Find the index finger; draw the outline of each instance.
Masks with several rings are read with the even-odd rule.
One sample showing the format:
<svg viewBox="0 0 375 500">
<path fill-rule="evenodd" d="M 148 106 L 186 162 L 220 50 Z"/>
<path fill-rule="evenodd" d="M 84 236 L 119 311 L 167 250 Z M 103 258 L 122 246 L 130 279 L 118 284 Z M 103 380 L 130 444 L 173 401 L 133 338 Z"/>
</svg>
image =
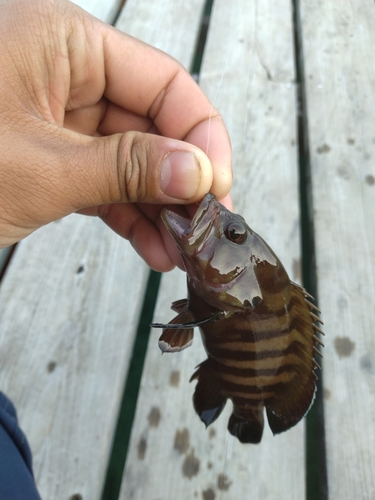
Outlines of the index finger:
<svg viewBox="0 0 375 500">
<path fill-rule="evenodd" d="M 108 99 L 125 109 L 137 114 L 151 118 L 155 125 L 162 135 L 190 142 L 204 151 L 210 159 L 214 171 L 212 192 L 220 198 L 224 197 L 230 189 L 232 180 L 231 163 L 231 145 L 226 128 L 221 117 L 187 71 L 174 59 L 161 51 L 115 29 L 109 27 L 103 39 L 106 85 L 104 93 Z"/>
</svg>

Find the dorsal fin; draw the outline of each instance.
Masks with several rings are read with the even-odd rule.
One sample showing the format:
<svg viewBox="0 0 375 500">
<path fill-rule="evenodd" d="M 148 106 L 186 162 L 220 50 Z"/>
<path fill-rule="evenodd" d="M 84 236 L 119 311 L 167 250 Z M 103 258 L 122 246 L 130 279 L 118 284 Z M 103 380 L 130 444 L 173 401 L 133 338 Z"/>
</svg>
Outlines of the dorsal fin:
<svg viewBox="0 0 375 500">
<path fill-rule="evenodd" d="M 311 310 L 318 311 L 317 307 L 307 300 L 306 297 L 312 297 L 300 286 L 291 281 L 293 297 L 296 309 L 298 309 L 297 323 L 294 332 L 295 339 L 294 343 L 295 355 L 295 361 L 292 367 L 294 376 L 280 388 L 275 396 L 267 402 L 266 407 L 268 420 L 271 430 L 275 434 L 285 431 L 296 424 L 307 412 L 311 406 L 314 396 L 316 388 L 315 383 L 317 377 L 314 372 L 315 368 L 318 366 L 314 358 L 314 354 L 318 352 L 315 346 L 317 342 L 321 344 L 316 335 L 318 329 L 314 322 L 318 321 L 322 323 L 320 319 Z"/>
</svg>

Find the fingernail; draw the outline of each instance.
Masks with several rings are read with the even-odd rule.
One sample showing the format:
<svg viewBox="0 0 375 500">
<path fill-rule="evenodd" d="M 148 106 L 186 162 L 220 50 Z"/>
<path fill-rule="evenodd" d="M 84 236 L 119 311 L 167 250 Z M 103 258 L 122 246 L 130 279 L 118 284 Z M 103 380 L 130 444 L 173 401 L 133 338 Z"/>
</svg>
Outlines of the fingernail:
<svg viewBox="0 0 375 500">
<path fill-rule="evenodd" d="M 165 195 L 178 199 L 187 200 L 191 199 L 195 194 L 199 187 L 201 179 L 201 172 L 200 165 L 197 158 L 192 152 L 182 151 L 174 151 L 167 154 L 164 158 L 162 164 L 160 185 L 161 189 Z"/>
</svg>

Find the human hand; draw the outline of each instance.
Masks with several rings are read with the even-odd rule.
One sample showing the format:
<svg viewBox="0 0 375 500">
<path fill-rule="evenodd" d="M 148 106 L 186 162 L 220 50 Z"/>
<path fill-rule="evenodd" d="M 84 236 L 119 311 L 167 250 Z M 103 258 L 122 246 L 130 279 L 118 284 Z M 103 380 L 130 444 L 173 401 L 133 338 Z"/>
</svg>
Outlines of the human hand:
<svg viewBox="0 0 375 500">
<path fill-rule="evenodd" d="M 179 259 L 158 216 L 162 204 L 190 204 L 198 201 L 209 191 L 223 199 L 231 187 L 231 153 L 229 139 L 221 118 L 186 71 L 171 57 L 97 20 L 76 6 L 65 1 L 0 0 L 0 87 L 1 91 L 0 114 L 0 248 L 15 243 L 43 225 L 73 212 L 99 216 L 114 230 L 127 239 L 150 266 L 158 270 L 170 270 Z M 208 133 L 210 137 L 208 157 L 200 150 L 206 148 Z M 227 196 L 225 203 L 230 206 L 230 200 Z"/>
</svg>

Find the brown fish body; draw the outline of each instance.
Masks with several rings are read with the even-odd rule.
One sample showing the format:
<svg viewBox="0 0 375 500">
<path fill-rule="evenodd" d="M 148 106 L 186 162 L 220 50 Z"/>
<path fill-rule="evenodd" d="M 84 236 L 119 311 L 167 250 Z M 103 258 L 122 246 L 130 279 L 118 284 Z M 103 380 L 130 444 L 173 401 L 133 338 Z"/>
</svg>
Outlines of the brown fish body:
<svg viewBox="0 0 375 500">
<path fill-rule="evenodd" d="M 198 379 L 193 399 L 195 409 L 206 426 L 213 422 L 220 414 L 229 398 L 233 402 L 233 411 L 227 428 L 243 443 L 257 443 L 261 440 L 264 424 L 264 408 L 272 433 L 279 433 L 292 427 L 306 414 L 314 397 L 316 376 L 314 370 L 317 365 L 314 359 L 317 327 L 314 323 L 317 318 L 312 311 L 316 307 L 306 300 L 307 294 L 302 287 L 291 282 L 282 264 L 265 242 L 247 226 L 242 217 L 232 214 L 219 204 L 212 195 L 207 194 L 190 226 L 170 210 L 163 217 L 167 227 L 175 238 L 184 260 L 188 276 L 188 299 L 175 302 L 171 307 L 180 314 L 170 322 L 178 328 L 165 327 L 159 344 L 163 351 L 177 351 L 189 346 L 193 337 L 193 327 L 198 323 L 208 359 L 199 365 L 191 380 Z"/>
</svg>

